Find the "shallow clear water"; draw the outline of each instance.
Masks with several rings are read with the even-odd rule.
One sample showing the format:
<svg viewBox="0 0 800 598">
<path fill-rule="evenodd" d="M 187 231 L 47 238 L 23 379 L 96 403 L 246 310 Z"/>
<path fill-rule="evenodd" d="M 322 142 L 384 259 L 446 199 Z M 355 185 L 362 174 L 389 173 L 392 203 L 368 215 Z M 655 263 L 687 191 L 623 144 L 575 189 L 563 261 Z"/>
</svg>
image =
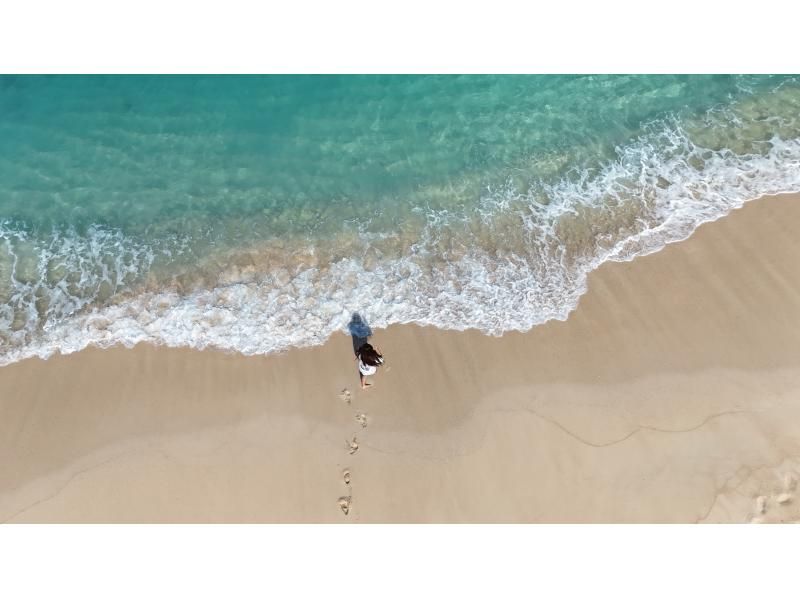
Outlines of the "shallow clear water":
<svg viewBox="0 0 800 598">
<path fill-rule="evenodd" d="M 0 362 L 98 344 L 152 342 L 262 353 L 321 341 L 344 327 L 354 311 L 362 312 L 374 326 L 411 322 L 496 334 L 567 316 L 584 290 L 586 273 L 607 259 L 627 259 L 688 235 L 696 226 L 766 192 L 796 190 L 800 181 L 800 84 L 792 77 L 744 76 L 69 76 L 0 78 Z"/>
</svg>

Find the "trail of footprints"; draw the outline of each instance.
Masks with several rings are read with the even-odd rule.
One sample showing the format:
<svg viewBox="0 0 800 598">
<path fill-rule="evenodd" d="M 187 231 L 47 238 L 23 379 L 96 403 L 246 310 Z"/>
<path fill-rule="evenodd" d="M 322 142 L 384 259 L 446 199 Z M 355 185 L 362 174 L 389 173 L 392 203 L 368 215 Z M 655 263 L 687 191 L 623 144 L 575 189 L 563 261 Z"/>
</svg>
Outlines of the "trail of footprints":
<svg viewBox="0 0 800 598">
<path fill-rule="evenodd" d="M 798 481 L 796 475 L 786 472 L 783 477 L 781 492 L 777 492 L 767 495 L 761 495 L 756 498 L 755 503 L 754 515 L 750 519 L 750 523 L 762 523 L 772 521 L 783 521 L 788 507 L 792 506 L 796 502 L 795 495 Z"/>
<path fill-rule="evenodd" d="M 344 496 L 340 496 L 337 502 L 340 509 L 345 516 L 349 515 L 352 503 L 352 488 L 351 483 L 352 479 L 352 475 L 349 469 L 345 468 L 342 472 L 342 480 L 348 490 L 348 494 Z M 352 438 L 346 441 L 346 447 L 349 455 L 354 455 L 359 449 L 357 434 L 353 434 Z M 363 430 L 368 426 L 368 419 L 366 414 L 362 412 L 355 412 L 355 420 Z M 346 388 L 339 393 L 339 398 L 349 406 L 352 400 L 352 393 Z"/>
<path fill-rule="evenodd" d="M 760 523 L 772 521 L 785 521 L 784 516 L 788 514 L 788 507 L 796 505 L 795 494 L 798 484 L 798 478 L 792 473 L 788 472 L 783 475 L 781 491 L 771 493 L 767 495 L 756 496 L 754 514 L 750 519 L 750 523 Z M 352 475 L 349 469 L 345 468 L 342 472 L 342 480 L 348 490 L 348 495 L 339 497 L 337 503 L 340 509 L 345 516 L 349 515 L 352 503 Z M 357 434 L 353 434 L 352 438 L 346 441 L 346 447 L 350 456 L 354 455 L 359 449 Z M 366 414 L 362 412 L 355 412 L 355 420 L 363 430 L 368 426 L 368 419 Z M 346 388 L 339 393 L 339 398 L 348 405 L 351 405 L 352 393 Z M 800 523 L 800 519 L 794 522 Z"/>
</svg>

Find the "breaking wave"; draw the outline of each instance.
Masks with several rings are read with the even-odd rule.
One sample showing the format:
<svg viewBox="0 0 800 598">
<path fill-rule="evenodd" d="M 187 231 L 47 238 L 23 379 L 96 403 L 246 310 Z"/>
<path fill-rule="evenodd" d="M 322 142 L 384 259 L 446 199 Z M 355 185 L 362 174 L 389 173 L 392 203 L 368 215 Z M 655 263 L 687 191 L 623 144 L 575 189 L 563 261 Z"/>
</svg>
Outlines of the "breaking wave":
<svg viewBox="0 0 800 598">
<path fill-rule="evenodd" d="M 453 210 L 414 208 L 422 224 L 410 240 L 399 239 L 397 232 L 361 234 L 343 250 L 336 238 L 313 240 L 287 254 L 284 264 L 252 258 L 260 249 L 247 247 L 247 267 L 222 265 L 210 280 L 206 271 L 202 284 L 181 285 L 152 273 L 158 256 L 169 258 L 171 250 L 127 238 L 122 232 L 94 226 L 84 233 L 55 231 L 46 242 L 37 241 L 14 223 L 0 223 L 0 328 L 0 365 L 31 357 L 74 352 L 89 346 L 133 345 L 140 342 L 198 348 L 217 348 L 252 355 L 323 343 L 330 335 L 345 329 L 354 310 L 363 314 L 374 328 L 409 322 L 453 330 L 476 329 L 495 336 L 511 330 L 523 331 L 550 320 L 565 320 L 586 291 L 587 275 L 605 261 L 629 260 L 688 237 L 700 224 L 714 220 L 762 195 L 794 191 L 800 189 L 800 138 L 765 134 L 735 151 L 717 141 L 700 144 L 703 134 L 687 132 L 687 125 L 674 121 L 650 124 L 638 139 L 617 149 L 614 159 L 554 181 L 513 182 L 486 191 L 474 205 Z M 742 131 L 741 115 L 712 114 L 717 126 L 722 116 Z"/>
</svg>

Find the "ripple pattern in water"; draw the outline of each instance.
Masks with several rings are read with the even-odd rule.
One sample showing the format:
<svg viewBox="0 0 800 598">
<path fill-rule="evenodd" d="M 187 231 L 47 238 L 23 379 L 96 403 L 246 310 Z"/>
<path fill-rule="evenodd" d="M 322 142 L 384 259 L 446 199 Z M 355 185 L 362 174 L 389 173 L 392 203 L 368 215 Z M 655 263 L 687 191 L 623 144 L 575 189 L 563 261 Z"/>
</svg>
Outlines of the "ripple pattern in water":
<svg viewBox="0 0 800 598">
<path fill-rule="evenodd" d="M 796 190 L 800 181 L 800 86 L 793 77 L 739 76 L 468 76 L 78 77 L 0 77 L 0 362 L 99 345 L 145 341 L 262 353 L 321 341 L 345 325 L 352 311 L 363 311 L 374 326 L 411 322 L 497 334 L 567 316 L 584 290 L 586 274 L 607 259 L 627 259 L 688 235 L 698 225 L 764 193 Z"/>
</svg>

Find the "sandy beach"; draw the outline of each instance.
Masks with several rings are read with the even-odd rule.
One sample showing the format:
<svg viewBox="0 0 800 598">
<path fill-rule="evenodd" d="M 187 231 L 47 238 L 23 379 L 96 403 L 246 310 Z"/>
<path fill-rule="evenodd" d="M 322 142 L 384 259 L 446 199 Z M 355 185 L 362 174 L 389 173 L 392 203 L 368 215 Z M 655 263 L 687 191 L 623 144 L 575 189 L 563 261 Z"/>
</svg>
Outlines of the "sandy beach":
<svg viewBox="0 0 800 598">
<path fill-rule="evenodd" d="M 388 358 L 369 392 L 360 391 L 350 336 L 338 334 L 322 346 L 263 357 L 148 346 L 85 351 L 44 361 L 32 358 L 0 369 L 0 522 L 787 522 L 800 520 L 800 245 L 800 195 L 785 195 L 756 200 L 722 219 L 702 226 L 691 238 L 631 262 L 606 264 L 590 275 L 588 291 L 568 320 L 497 338 L 474 332 L 449 332 L 409 325 L 377 330 L 373 340 Z"/>
</svg>

